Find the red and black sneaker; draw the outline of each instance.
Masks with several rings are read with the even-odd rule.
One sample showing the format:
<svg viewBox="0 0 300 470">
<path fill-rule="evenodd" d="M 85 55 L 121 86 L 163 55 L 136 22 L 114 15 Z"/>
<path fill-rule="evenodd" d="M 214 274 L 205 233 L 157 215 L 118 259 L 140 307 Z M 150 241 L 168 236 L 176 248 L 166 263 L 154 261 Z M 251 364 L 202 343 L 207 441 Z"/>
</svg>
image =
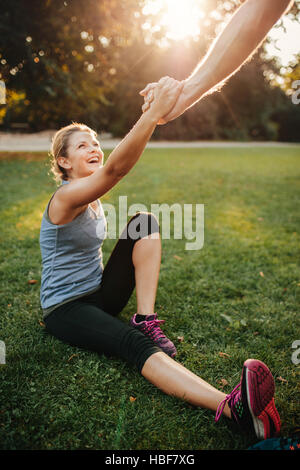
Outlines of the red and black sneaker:
<svg viewBox="0 0 300 470">
<path fill-rule="evenodd" d="M 244 362 L 242 373 L 241 381 L 225 399 L 219 404 L 216 415 L 215 421 L 219 420 L 227 401 L 233 418 L 244 430 L 253 430 L 259 439 L 266 439 L 278 435 L 280 428 L 280 418 L 274 402 L 274 396 L 275 386 L 273 377 L 269 369 L 263 362 L 253 359 L 249 359 Z"/>
</svg>

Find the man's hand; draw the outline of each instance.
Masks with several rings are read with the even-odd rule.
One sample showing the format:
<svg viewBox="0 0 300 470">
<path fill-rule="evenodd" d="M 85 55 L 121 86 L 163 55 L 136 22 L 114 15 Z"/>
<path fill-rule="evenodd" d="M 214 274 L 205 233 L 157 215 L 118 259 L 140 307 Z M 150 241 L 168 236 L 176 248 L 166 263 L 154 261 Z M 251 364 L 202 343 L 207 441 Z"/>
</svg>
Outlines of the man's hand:
<svg viewBox="0 0 300 470">
<path fill-rule="evenodd" d="M 186 110 L 188 106 L 188 96 L 185 88 L 187 89 L 185 81 L 181 82 L 181 91 L 175 104 L 169 113 L 159 120 L 158 124 L 162 125 L 176 118 L 182 114 Z M 150 107 L 154 97 L 155 92 L 155 88 L 159 85 L 156 81 L 148 84 L 144 89 L 140 91 L 140 95 L 144 97 L 144 103 L 142 107 L 143 112 L 147 111 Z"/>
<path fill-rule="evenodd" d="M 160 82 L 154 84 L 150 91 L 150 97 L 147 102 L 147 106 L 143 105 L 143 112 L 145 112 L 149 109 L 150 112 L 158 116 L 157 122 L 162 123 L 163 117 L 169 114 L 172 109 L 177 101 L 183 87 L 183 83 L 169 77 L 164 77 L 158 81 Z"/>
</svg>

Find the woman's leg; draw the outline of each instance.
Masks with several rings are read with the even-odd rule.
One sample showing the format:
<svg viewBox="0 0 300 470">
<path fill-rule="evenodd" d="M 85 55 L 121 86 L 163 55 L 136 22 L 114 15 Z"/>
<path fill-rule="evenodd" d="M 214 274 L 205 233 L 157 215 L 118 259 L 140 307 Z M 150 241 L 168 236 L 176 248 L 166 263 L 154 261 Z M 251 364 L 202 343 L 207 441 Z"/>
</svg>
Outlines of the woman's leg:
<svg viewBox="0 0 300 470">
<path fill-rule="evenodd" d="M 46 330 L 61 341 L 86 350 L 92 351 L 109 356 L 120 358 L 137 367 L 140 373 L 146 359 L 153 354 L 162 351 L 153 344 L 151 340 L 134 328 L 102 310 L 98 307 L 91 303 L 92 299 L 88 296 L 72 301 L 58 307 L 45 318 Z"/>
<path fill-rule="evenodd" d="M 159 233 L 155 233 L 137 241 L 133 249 L 132 258 L 135 269 L 136 297 L 137 299 L 137 313 L 141 315 L 149 315 L 154 314 L 156 296 L 161 260 L 161 242 Z"/>
<path fill-rule="evenodd" d="M 234 388 L 230 395 L 226 395 L 213 387 L 159 350 L 145 335 L 114 317 L 102 311 L 94 305 L 75 300 L 57 308 L 45 320 L 47 330 L 55 336 L 63 341 L 82 348 L 122 358 L 137 366 L 140 373 L 149 381 L 164 392 L 197 406 L 217 411 L 215 421 L 223 414 L 228 417 L 232 417 L 242 428 L 254 431 L 259 438 L 267 438 L 280 431 L 280 419 L 274 403 L 274 380 L 267 366 L 260 361 L 248 359 L 244 365 L 240 384 Z"/>
<path fill-rule="evenodd" d="M 137 314 L 133 315 L 130 322 L 133 327 L 138 329 L 147 336 L 166 353 L 173 357 L 177 354 L 174 344 L 165 335 L 160 327 L 162 321 L 158 320 L 154 310 L 161 258 L 161 243 L 159 233 L 159 225 L 156 218 L 150 213 L 137 213 L 128 223 L 116 245 L 105 267 L 100 288 L 97 294 L 97 306 L 113 315 L 117 314 L 125 307 L 134 288 L 136 286 L 137 306 Z"/>
<path fill-rule="evenodd" d="M 100 308 L 114 316 L 121 312 L 128 302 L 134 288 L 136 288 L 137 304 L 137 309 L 138 313 L 153 313 L 155 301 L 160 267 L 161 253 L 161 244 L 159 234 L 159 226 L 155 217 L 150 213 L 138 213 L 129 221 L 116 244 L 112 253 L 108 260 L 104 269 L 100 288 L 97 293 L 98 299 L 97 304 Z"/>
<path fill-rule="evenodd" d="M 133 328 L 111 315 L 104 312 L 93 304 L 86 303 L 81 300 L 75 300 L 60 306 L 45 318 L 46 330 L 57 338 L 74 346 L 104 354 L 114 357 L 118 357 L 136 366 L 141 374 L 154 385 L 166 393 L 184 400 L 196 406 L 216 410 L 221 401 L 225 399 L 225 394 L 216 389 L 175 361 L 157 347 L 144 335 L 138 330 Z M 230 417 L 229 408 L 225 406 L 223 413 Z"/>
<path fill-rule="evenodd" d="M 216 389 L 180 364 L 161 351 L 150 356 L 145 363 L 141 373 L 147 380 L 167 394 L 184 400 L 196 406 L 209 409 L 216 411 L 219 405 L 226 397 L 224 393 Z M 227 402 L 222 413 L 228 417 L 232 417 Z"/>
<path fill-rule="evenodd" d="M 144 377 L 165 393 L 183 399 L 191 404 L 216 411 L 215 422 L 219 420 L 222 414 L 232 419 L 244 430 L 254 432 L 259 439 L 266 439 L 278 434 L 280 430 L 280 417 L 276 408 L 274 400 L 275 382 L 270 370 L 263 362 L 253 359 L 248 359 L 244 363 L 240 381 L 228 396 L 224 394 L 163 353 L 157 351 L 146 360 L 141 372 Z"/>
</svg>

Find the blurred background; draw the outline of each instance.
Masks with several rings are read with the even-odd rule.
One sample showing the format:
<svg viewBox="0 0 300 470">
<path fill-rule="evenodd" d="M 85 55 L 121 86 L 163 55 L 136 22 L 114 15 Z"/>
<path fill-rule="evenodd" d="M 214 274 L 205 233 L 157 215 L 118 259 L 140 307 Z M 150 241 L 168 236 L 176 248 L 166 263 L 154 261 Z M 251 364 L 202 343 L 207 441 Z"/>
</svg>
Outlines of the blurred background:
<svg viewBox="0 0 300 470">
<path fill-rule="evenodd" d="M 138 93 L 148 82 L 156 81 L 166 74 L 180 80 L 187 78 L 207 51 L 212 42 L 241 3 L 237 0 L 54 0 L 12 0 L 1 2 L 0 33 L 0 82 L 6 93 L 0 104 L 0 132 L 37 132 L 58 128 L 73 121 L 84 122 L 99 132 L 119 137 L 127 133 L 139 116 L 143 100 Z M 297 90 L 295 82 L 300 79 L 300 2 L 296 1 L 292 10 L 274 27 L 257 53 L 219 92 L 205 98 L 179 118 L 165 126 L 157 126 L 153 139 L 266 141 L 300 142 L 300 100 L 291 99 Z"/>
</svg>

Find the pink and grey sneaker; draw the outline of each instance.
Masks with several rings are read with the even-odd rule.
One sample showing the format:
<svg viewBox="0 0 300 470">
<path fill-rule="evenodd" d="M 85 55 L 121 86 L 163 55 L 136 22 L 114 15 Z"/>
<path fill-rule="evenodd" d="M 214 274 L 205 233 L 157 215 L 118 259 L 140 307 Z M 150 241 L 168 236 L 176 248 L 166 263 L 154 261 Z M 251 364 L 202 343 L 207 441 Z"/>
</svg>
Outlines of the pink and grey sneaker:
<svg viewBox="0 0 300 470">
<path fill-rule="evenodd" d="M 219 420 L 227 402 L 233 418 L 244 430 L 253 430 L 259 439 L 266 439 L 278 434 L 280 430 L 280 418 L 274 402 L 274 396 L 275 386 L 273 377 L 269 369 L 263 362 L 253 359 L 249 359 L 244 362 L 242 373 L 241 381 L 233 390 L 219 405 L 216 413 L 215 422 Z"/>
<path fill-rule="evenodd" d="M 132 327 L 139 329 L 142 333 L 148 337 L 159 347 L 167 354 L 171 357 L 174 358 L 177 352 L 175 347 L 173 343 L 168 339 L 160 328 L 160 324 L 166 321 L 157 319 L 157 313 L 145 316 L 145 320 L 137 322 L 136 320 L 137 314 L 136 314 L 131 318 L 130 323 Z"/>
</svg>

